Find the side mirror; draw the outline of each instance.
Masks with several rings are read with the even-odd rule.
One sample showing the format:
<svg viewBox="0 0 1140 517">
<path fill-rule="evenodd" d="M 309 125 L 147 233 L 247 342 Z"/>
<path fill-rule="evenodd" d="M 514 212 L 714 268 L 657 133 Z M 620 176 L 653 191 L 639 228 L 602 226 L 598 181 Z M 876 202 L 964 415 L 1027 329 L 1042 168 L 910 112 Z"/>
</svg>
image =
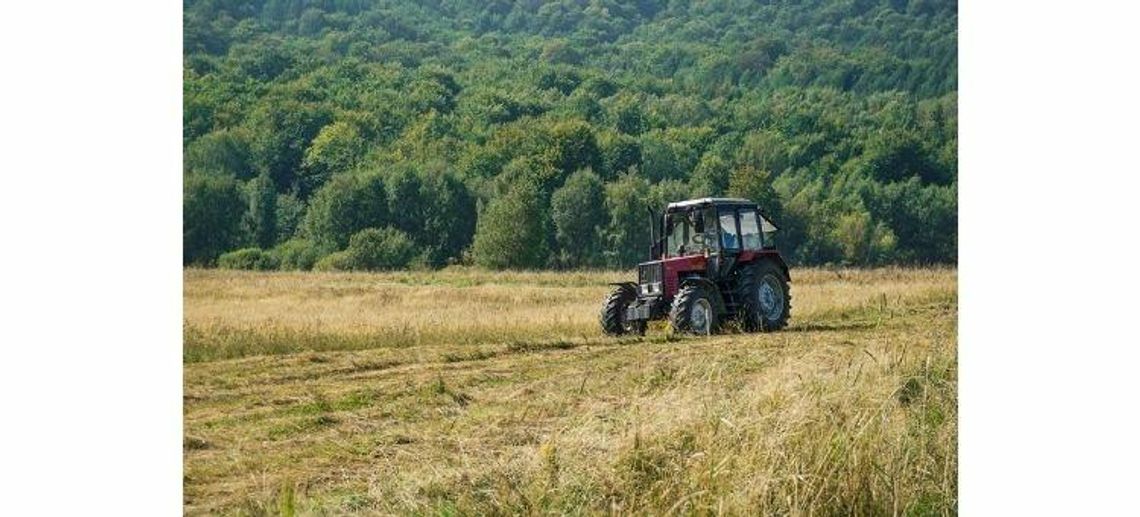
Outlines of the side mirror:
<svg viewBox="0 0 1140 517">
<path fill-rule="evenodd" d="M 660 259 L 662 253 L 661 246 L 661 242 L 655 242 L 651 247 L 651 260 L 656 260 Z"/>
</svg>

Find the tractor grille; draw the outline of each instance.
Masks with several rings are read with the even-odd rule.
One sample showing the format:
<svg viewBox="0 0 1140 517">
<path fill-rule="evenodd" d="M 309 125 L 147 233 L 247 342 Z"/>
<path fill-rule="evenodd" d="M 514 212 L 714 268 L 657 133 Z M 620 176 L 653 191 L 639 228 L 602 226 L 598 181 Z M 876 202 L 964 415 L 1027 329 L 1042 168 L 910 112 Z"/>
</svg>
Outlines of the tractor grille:
<svg viewBox="0 0 1140 517">
<path fill-rule="evenodd" d="M 640 294 L 644 296 L 654 296 L 662 294 L 663 263 L 655 262 L 654 263 L 642 264 L 638 266 L 639 288 Z"/>
</svg>

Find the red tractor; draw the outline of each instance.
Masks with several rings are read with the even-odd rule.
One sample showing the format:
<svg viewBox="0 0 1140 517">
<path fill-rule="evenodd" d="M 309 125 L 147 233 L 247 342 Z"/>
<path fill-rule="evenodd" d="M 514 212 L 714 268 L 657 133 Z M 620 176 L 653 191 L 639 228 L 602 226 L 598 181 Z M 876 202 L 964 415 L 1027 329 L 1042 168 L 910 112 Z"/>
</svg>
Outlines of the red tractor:
<svg viewBox="0 0 1140 517">
<path fill-rule="evenodd" d="M 772 237 L 777 228 L 759 211 L 757 204 L 745 199 L 701 198 L 669 204 L 659 223 L 655 215 L 651 219 L 651 258 L 638 266 L 638 282 L 614 283 L 615 287 L 605 300 L 600 317 L 603 332 L 610 335 L 636 334 L 644 335 L 649 320 L 668 319 L 675 330 L 683 333 L 708 334 L 715 333 L 723 322 L 734 321 L 746 332 L 778 330 L 786 326 L 790 313 L 789 271 L 787 265 L 774 247 Z"/>
</svg>

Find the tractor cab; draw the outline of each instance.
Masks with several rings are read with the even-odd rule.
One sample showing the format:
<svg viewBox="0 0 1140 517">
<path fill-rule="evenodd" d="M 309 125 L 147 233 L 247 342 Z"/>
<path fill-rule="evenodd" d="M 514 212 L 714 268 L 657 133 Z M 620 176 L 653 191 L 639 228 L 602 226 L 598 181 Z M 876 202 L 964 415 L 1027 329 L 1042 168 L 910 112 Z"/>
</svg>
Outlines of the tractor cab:
<svg viewBox="0 0 1140 517">
<path fill-rule="evenodd" d="M 754 203 L 744 199 L 705 198 L 669 204 L 662 220 L 663 256 L 655 246 L 651 259 L 660 259 L 698 254 L 709 255 L 724 252 L 734 253 L 745 250 L 759 251 L 765 248 L 774 249 L 774 235 L 778 228 L 760 212 Z"/>
<path fill-rule="evenodd" d="M 696 302 L 700 319 L 697 332 L 710 333 L 717 321 L 742 317 L 754 327 L 761 326 L 755 313 L 760 302 L 753 299 L 764 294 L 770 308 L 779 303 L 774 294 L 776 289 L 786 302 L 789 276 L 786 264 L 775 247 L 774 236 L 777 228 L 752 200 L 733 198 L 701 198 L 669 204 L 660 218 L 654 217 L 651 229 L 652 242 L 650 260 L 638 265 L 638 283 L 621 283 L 611 296 L 625 305 L 620 315 L 611 315 L 607 327 L 606 308 L 603 309 L 603 328 L 610 334 L 643 331 L 645 322 L 669 316 L 672 322 L 679 301 L 687 308 L 690 296 L 679 296 L 695 289 L 704 294 L 701 302 Z M 783 326 L 787 311 L 768 310 L 774 318 L 767 327 Z M 772 272 L 767 289 L 760 293 L 756 278 Z M 674 326 L 692 327 L 691 322 L 679 313 L 683 321 L 674 321 Z M 754 286 L 758 293 L 744 292 Z M 619 330 L 616 320 L 622 321 Z"/>
</svg>

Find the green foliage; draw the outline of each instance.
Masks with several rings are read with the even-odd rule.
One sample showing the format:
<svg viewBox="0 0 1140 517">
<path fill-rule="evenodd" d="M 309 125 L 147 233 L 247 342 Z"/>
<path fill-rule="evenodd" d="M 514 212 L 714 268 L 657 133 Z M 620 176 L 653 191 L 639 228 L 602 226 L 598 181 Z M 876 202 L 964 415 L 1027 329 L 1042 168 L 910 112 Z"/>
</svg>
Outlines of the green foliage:
<svg viewBox="0 0 1140 517">
<path fill-rule="evenodd" d="M 608 132 L 602 134 L 598 142 L 602 163 L 602 173 L 606 179 L 613 179 L 633 168 L 641 167 L 642 159 L 641 146 L 637 139 L 629 135 Z"/>
<path fill-rule="evenodd" d="M 647 120 L 638 100 L 628 96 L 624 96 L 614 104 L 610 111 L 609 120 L 616 129 L 624 134 L 636 136 L 647 130 Z"/>
<path fill-rule="evenodd" d="M 318 186 L 302 180 L 298 173 L 307 148 L 330 117 L 328 111 L 321 106 L 289 99 L 275 99 L 260 105 L 251 113 L 249 122 L 253 136 L 252 149 L 255 167 L 261 173 L 268 174 L 280 190 L 297 189 L 305 196 Z"/>
<path fill-rule="evenodd" d="M 283 242 L 293 237 L 301 226 L 306 212 L 306 205 L 293 193 L 287 194 L 278 194 L 276 201 L 276 219 L 275 226 L 277 230 L 277 242 Z"/>
<path fill-rule="evenodd" d="M 639 262 L 647 259 L 651 241 L 649 233 L 649 183 L 643 178 L 633 175 L 625 175 L 615 182 L 606 185 L 605 202 L 606 211 L 611 216 L 605 232 L 606 249 L 605 258 L 606 266 L 624 268 L 634 266 Z M 660 207 L 656 209 L 660 214 Z"/>
<path fill-rule="evenodd" d="M 219 255 L 218 266 L 224 269 L 255 270 L 273 270 L 278 268 L 279 262 L 273 254 L 262 251 L 260 248 L 244 248 Z"/>
<path fill-rule="evenodd" d="M 413 241 L 417 262 L 436 267 L 459 259 L 475 240 L 477 203 L 485 216 L 523 182 L 532 188 L 544 245 L 524 267 L 599 263 L 625 267 L 645 258 L 648 241 L 646 206 L 658 210 L 678 197 L 736 195 L 757 199 L 777 221 L 779 247 L 796 264 L 845 263 L 955 262 L 957 251 L 957 18 L 955 2 L 885 2 L 825 0 L 804 3 L 611 1 L 505 2 L 305 2 L 270 0 L 252 4 L 191 0 L 184 3 L 183 140 L 187 195 L 184 263 L 211 264 L 221 252 L 252 245 L 267 248 L 300 236 L 325 253 L 345 249 L 351 236 L 366 228 L 395 227 Z M 602 183 L 604 221 L 600 237 L 586 241 L 567 211 L 556 214 L 555 196 L 578 170 L 590 168 Z M 209 188 L 195 176 L 222 178 Z M 577 184 L 558 198 L 582 195 Z M 236 196 L 222 191 L 246 183 Z"/>
<path fill-rule="evenodd" d="M 247 183 L 247 195 L 249 202 L 249 207 L 247 223 L 252 241 L 258 246 L 264 248 L 271 248 L 277 242 L 277 195 L 272 181 L 267 174 L 263 173 Z"/>
<path fill-rule="evenodd" d="M 421 188 L 421 195 L 425 209 L 417 231 L 411 233 L 425 265 L 432 266 L 444 265 L 448 260 L 458 258 L 464 250 L 471 244 L 475 231 L 477 215 L 475 199 L 461 181 L 448 171 L 441 173 L 425 174 Z"/>
<path fill-rule="evenodd" d="M 548 239 L 548 228 L 540 189 L 527 182 L 517 184 L 505 194 L 493 200 L 479 217 L 473 244 L 473 255 L 476 264 L 493 269 L 532 269 L 546 266 L 549 254 Z"/>
<path fill-rule="evenodd" d="M 870 213 L 884 222 L 897 237 L 900 259 L 908 262 L 925 263 L 935 263 L 957 258 L 957 184 L 949 186 L 924 185 L 915 177 L 907 181 L 883 186 L 876 185 L 868 189 L 865 194 Z"/>
<path fill-rule="evenodd" d="M 313 196 L 304 221 L 304 230 L 306 237 L 323 250 L 329 251 L 340 250 L 347 246 L 352 235 L 366 228 L 382 227 L 388 225 L 388 196 L 383 179 L 378 174 L 360 175 L 341 175 L 334 178 Z"/>
<path fill-rule="evenodd" d="M 415 247 L 411 239 L 403 232 L 393 228 L 387 227 L 382 229 L 372 228 L 367 228 L 353 235 L 347 249 L 347 265 L 354 270 L 379 270 L 398 269 L 407 266 L 415 254 Z"/>
<path fill-rule="evenodd" d="M 314 264 L 313 270 L 321 272 L 340 271 L 349 271 L 353 269 L 352 264 L 352 260 L 348 251 L 338 251 L 327 255 L 323 257 Z"/>
<path fill-rule="evenodd" d="M 387 202 L 390 225 L 406 234 L 413 240 L 421 260 L 426 266 L 443 266 L 449 258 L 458 257 L 470 243 L 474 232 L 476 216 L 475 200 L 460 180 L 449 169 L 414 169 L 407 167 L 394 167 L 387 170 L 384 176 L 387 189 Z"/>
<path fill-rule="evenodd" d="M 253 168 L 248 134 L 240 129 L 224 129 L 204 135 L 193 141 L 186 147 L 184 161 L 184 170 L 188 172 L 225 176 L 244 180 L 251 179 L 256 174 Z"/>
<path fill-rule="evenodd" d="M 587 122 L 572 120 L 555 124 L 551 129 L 551 144 L 544 154 L 542 158 L 564 177 L 580 168 L 601 169 L 601 158 L 593 130 Z"/>
<path fill-rule="evenodd" d="M 783 209 L 781 201 L 772 184 L 772 174 L 765 170 L 759 170 L 749 165 L 743 165 L 731 174 L 729 182 L 728 194 L 733 197 L 738 197 L 752 200 L 758 204 L 761 212 L 768 217 L 777 220 L 783 219 Z"/>
<path fill-rule="evenodd" d="M 300 173 L 300 183 L 304 190 L 310 191 L 326 182 L 333 174 L 350 170 L 361 160 L 367 149 L 367 143 L 360 129 L 352 122 L 337 121 L 322 128 L 305 152 Z"/>
<path fill-rule="evenodd" d="M 690 182 L 694 197 L 710 197 L 719 196 L 728 192 L 731 170 L 728 163 L 718 155 L 711 153 L 707 153 L 702 158 L 695 169 Z"/>
<path fill-rule="evenodd" d="M 233 178 L 190 175 L 185 179 L 183 194 L 183 263 L 187 265 L 211 265 L 218 256 L 225 251 L 233 249 L 242 243 L 242 220 L 246 207 L 246 199 L 238 183 Z"/>
<path fill-rule="evenodd" d="M 653 209 L 655 213 L 660 213 L 668 203 L 691 198 L 689 186 L 684 182 L 677 180 L 667 180 L 655 184 L 650 187 L 647 200 L 648 206 Z M 648 221 L 647 220 L 642 224 L 643 231 L 648 232 Z"/>
<path fill-rule="evenodd" d="M 555 238 L 558 248 L 558 261 L 561 265 L 570 267 L 596 266 L 601 264 L 599 251 L 601 247 L 599 242 L 602 230 L 607 222 L 607 216 L 604 203 L 605 199 L 604 185 L 599 177 L 587 168 L 575 173 L 552 196 L 550 212 L 555 232 Z"/>
<path fill-rule="evenodd" d="M 320 249 L 307 239 L 293 238 L 279 244 L 270 251 L 277 260 L 281 270 L 311 270 L 321 257 Z"/>
<path fill-rule="evenodd" d="M 837 219 L 832 231 L 832 237 L 839 245 L 842 255 L 842 261 L 847 264 L 878 264 L 895 252 L 896 239 L 892 231 L 883 223 L 874 223 L 868 213 L 864 211 L 843 214 Z"/>
</svg>

